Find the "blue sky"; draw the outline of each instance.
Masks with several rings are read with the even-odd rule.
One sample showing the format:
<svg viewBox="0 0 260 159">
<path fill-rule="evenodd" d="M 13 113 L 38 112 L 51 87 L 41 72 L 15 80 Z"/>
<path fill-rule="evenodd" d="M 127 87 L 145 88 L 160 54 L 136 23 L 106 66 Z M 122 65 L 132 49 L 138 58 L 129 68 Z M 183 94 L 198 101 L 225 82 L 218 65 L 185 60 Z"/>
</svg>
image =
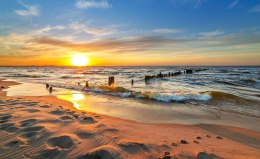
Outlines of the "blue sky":
<svg viewBox="0 0 260 159">
<path fill-rule="evenodd" d="M 95 65 L 214 65 L 260 65 L 260 0 L 61 0 L 0 0 L 0 55 L 2 56 L 1 63 L 12 65 L 14 60 L 20 61 L 21 65 L 34 64 L 33 62 L 42 59 L 52 62 L 60 58 L 65 59 L 76 52 L 83 54 L 96 61 Z M 22 61 L 23 57 L 29 58 L 28 62 Z M 112 61 L 111 56 L 116 55 L 116 59 Z M 126 63 L 119 62 L 127 59 Z"/>
</svg>

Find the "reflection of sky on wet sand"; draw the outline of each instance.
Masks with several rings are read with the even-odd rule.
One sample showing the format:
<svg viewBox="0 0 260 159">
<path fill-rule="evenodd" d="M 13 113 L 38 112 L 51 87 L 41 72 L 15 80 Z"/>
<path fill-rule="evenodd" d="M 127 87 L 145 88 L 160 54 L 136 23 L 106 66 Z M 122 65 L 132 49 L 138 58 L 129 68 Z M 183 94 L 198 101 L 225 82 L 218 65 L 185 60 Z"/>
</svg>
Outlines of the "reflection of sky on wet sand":
<svg viewBox="0 0 260 159">
<path fill-rule="evenodd" d="M 85 96 L 83 94 L 77 93 L 76 94 L 68 95 L 58 95 L 58 98 L 68 101 L 72 102 L 74 107 L 80 110 L 84 110 L 82 108 L 82 105 L 77 103 L 80 102 L 80 101 L 85 99 Z"/>
</svg>

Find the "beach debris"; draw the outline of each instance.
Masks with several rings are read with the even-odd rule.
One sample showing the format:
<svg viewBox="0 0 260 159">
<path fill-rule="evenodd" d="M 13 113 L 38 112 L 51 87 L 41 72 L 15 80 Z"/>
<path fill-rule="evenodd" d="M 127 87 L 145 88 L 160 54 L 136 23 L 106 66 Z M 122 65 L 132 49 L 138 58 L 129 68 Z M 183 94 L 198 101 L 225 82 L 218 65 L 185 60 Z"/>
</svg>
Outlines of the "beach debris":
<svg viewBox="0 0 260 159">
<path fill-rule="evenodd" d="M 199 136 L 197 137 L 195 138 L 199 140 L 203 139 Z"/>
<path fill-rule="evenodd" d="M 189 143 L 185 140 L 180 140 L 180 143 L 183 144 L 187 144 Z"/>
<path fill-rule="evenodd" d="M 164 154 L 165 156 L 170 155 L 170 152 L 164 152 Z"/>
<path fill-rule="evenodd" d="M 197 144 L 200 144 L 200 142 L 196 140 L 192 141 Z"/>
<path fill-rule="evenodd" d="M 216 136 L 217 139 L 224 139 L 220 136 Z"/>
<path fill-rule="evenodd" d="M 79 114 L 75 113 L 73 115 L 74 118 L 79 119 Z"/>
<path fill-rule="evenodd" d="M 211 136 L 210 135 L 206 135 L 207 138 L 211 138 Z"/>
<path fill-rule="evenodd" d="M 2 86 L 1 86 L 2 89 L 6 87 Z"/>
<path fill-rule="evenodd" d="M 109 76 L 108 83 L 109 87 L 110 86 L 114 84 L 114 76 Z"/>
<path fill-rule="evenodd" d="M 178 145 L 176 143 L 172 143 L 171 146 L 177 147 Z"/>
</svg>

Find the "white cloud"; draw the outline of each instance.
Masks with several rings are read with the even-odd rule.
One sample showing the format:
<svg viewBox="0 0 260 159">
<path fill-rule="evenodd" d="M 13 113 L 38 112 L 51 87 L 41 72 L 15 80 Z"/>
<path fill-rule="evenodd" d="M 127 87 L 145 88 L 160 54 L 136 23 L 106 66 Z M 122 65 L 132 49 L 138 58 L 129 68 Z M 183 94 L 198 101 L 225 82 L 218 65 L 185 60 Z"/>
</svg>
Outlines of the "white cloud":
<svg viewBox="0 0 260 159">
<path fill-rule="evenodd" d="M 94 0 L 77 0 L 75 4 L 76 7 L 81 9 L 88 8 L 98 8 L 105 9 L 113 7 L 111 6 L 113 5 L 109 4 L 107 0 L 98 0 L 100 1 Z"/>
<path fill-rule="evenodd" d="M 113 29 L 103 28 L 92 28 L 84 24 L 77 22 L 72 22 L 72 23 L 68 25 L 68 28 L 72 30 L 77 31 L 85 32 L 85 33 L 97 36 L 102 36 L 111 34 L 115 31 Z"/>
<path fill-rule="evenodd" d="M 249 11 L 252 12 L 256 12 L 254 13 L 260 12 L 260 4 L 259 4 L 255 6 Z"/>
<path fill-rule="evenodd" d="M 239 0 L 234 0 L 229 6 L 228 8 L 232 9 L 233 8 L 238 4 Z"/>
<path fill-rule="evenodd" d="M 224 32 L 217 30 L 209 32 L 202 32 L 198 34 L 204 37 L 212 37 L 224 34 Z"/>
<path fill-rule="evenodd" d="M 36 5 L 29 4 L 25 4 L 21 2 L 19 3 L 26 9 L 16 10 L 15 9 L 15 13 L 21 16 L 28 17 L 39 16 L 40 14 L 40 8 Z"/>
<path fill-rule="evenodd" d="M 153 32 L 158 33 L 163 33 L 161 34 L 166 33 L 179 33 L 183 31 L 179 29 L 169 28 L 160 28 L 158 29 L 154 29 Z"/>
<path fill-rule="evenodd" d="M 171 3 L 177 6 L 190 5 L 194 6 L 192 7 L 195 8 L 200 8 L 203 3 L 207 1 L 208 0 L 171 0 Z"/>
</svg>

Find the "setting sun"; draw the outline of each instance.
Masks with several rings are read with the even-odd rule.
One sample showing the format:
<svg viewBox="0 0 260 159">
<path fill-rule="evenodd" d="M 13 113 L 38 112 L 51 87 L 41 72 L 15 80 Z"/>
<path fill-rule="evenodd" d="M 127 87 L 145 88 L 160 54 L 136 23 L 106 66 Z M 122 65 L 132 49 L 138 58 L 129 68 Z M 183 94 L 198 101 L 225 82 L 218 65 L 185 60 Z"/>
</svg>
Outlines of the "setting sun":
<svg viewBox="0 0 260 159">
<path fill-rule="evenodd" d="M 77 55 L 73 57 L 72 56 L 71 63 L 73 66 L 85 66 L 89 64 L 89 59 L 85 56 L 81 55 Z"/>
</svg>

